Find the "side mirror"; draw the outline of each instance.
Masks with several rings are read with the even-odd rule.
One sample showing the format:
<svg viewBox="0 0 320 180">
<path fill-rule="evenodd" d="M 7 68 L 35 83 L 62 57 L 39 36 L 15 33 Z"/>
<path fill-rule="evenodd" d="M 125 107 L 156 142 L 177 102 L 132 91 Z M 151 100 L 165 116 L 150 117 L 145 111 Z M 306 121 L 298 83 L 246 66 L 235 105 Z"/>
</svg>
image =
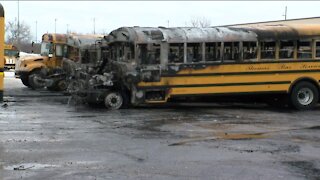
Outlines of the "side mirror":
<svg viewBox="0 0 320 180">
<path fill-rule="evenodd" d="M 53 57 L 53 54 L 49 54 L 48 57 L 51 58 Z"/>
</svg>

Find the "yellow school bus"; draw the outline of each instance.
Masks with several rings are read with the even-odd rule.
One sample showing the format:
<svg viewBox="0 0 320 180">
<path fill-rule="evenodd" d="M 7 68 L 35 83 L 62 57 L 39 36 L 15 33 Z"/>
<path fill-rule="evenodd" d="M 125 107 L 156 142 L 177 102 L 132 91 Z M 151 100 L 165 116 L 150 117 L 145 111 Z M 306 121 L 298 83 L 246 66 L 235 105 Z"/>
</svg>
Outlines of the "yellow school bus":
<svg viewBox="0 0 320 180">
<path fill-rule="evenodd" d="M 19 55 L 19 51 L 18 51 L 17 47 L 14 46 L 10 44 L 5 44 L 4 47 L 4 64 L 5 62 L 4 67 L 6 69 L 14 69 L 15 67 L 16 60 L 18 55 Z"/>
<path fill-rule="evenodd" d="M 0 102 L 4 101 L 3 100 L 4 81 L 4 32 L 5 28 L 4 17 L 4 11 L 3 7 L 0 2 Z"/>
<path fill-rule="evenodd" d="M 112 74 L 113 80 L 112 86 L 106 87 L 97 95 L 110 109 L 118 109 L 128 104 L 135 105 L 150 103 L 164 103 L 175 98 L 199 96 L 204 97 L 208 96 L 237 95 L 249 95 L 253 94 L 265 97 L 270 94 L 276 95 L 275 101 L 285 99 L 294 107 L 301 110 L 311 109 L 319 102 L 320 63 L 320 25 L 309 24 L 305 25 L 280 25 L 271 25 L 239 27 L 220 27 L 198 28 L 190 27 L 166 28 L 122 27 L 111 32 L 107 39 L 109 48 L 109 60 L 112 72 L 107 74 Z M 91 80 L 90 87 L 102 87 L 92 82 L 103 82 L 103 78 Z"/>
<path fill-rule="evenodd" d="M 77 62 L 79 59 L 79 51 L 80 47 L 89 44 L 94 44 L 100 36 L 98 35 L 89 35 L 67 34 L 57 34 L 47 33 L 42 36 L 41 51 L 41 56 L 27 56 L 20 58 L 16 63 L 15 72 L 15 76 L 21 79 L 22 83 L 26 86 L 33 88 L 33 89 L 42 88 L 46 85 L 44 79 L 53 75 L 61 71 L 62 62 L 63 58 L 67 58 Z M 47 88 L 57 90 L 63 90 L 65 87 L 64 81 L 60 81 Z"/>
</svg>

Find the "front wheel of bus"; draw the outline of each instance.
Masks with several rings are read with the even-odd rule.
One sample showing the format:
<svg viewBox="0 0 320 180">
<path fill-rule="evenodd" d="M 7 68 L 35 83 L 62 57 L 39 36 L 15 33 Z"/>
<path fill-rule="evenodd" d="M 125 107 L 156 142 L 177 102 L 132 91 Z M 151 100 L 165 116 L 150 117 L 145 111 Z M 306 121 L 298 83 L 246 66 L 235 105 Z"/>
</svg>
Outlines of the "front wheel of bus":
<svg viewBox="0 0 320 180">
<path fill-rule="evenodd" d="M 311 83 L 307 82 L 300 82 L 294 86 L 292 91 L 291 94 L 291 102 L 294 108 L 298 109 L 299 110 L 308 110 L 314 108 L 318 102 L 319 98 L 319 92 L 316 86 Z"/>
<path fill-rule="evenodd" d="M 122 97 L 121 93 L 117 92 L 111 92 L 107 93 L 107 94 L 104 99 L 104 103 L 107 108 L 113 110 L 119 109 L 123 106 L 124 102 L 123 95 Z"/>
<path fill-rule="evenodd" d="M 29 84 L 32 89 L 40 89 L 45 87 L 45 83 L 43 77 L 43 76 L 40 70 L 35 70 L 37 71 L 34 71 L 29 75 L 28 80 Z"/>
<path fill-rule="evenodd" d="M 23 84 L 24 85 L 28 87 L 30 87 L 29 81 L 27 76 L 21 76 L 20 78 Z"/>
</svg>

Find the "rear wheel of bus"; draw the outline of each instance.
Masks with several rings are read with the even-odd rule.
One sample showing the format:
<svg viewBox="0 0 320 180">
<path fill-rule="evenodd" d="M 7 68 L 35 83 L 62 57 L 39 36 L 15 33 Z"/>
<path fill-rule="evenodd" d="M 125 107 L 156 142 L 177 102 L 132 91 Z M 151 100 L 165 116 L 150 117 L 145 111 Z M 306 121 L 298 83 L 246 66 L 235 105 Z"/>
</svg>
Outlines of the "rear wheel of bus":
<svg viewBox="0 0 320 180">
<path fill-rule="evenodd" d="M 299 110 L 307 110 L 311 109 L 315 107 L 319 100 L 319 91 L 317 87 L 311 83 L 309 82 L 304 81 L 298 83 L 294 86 L 290 95 L 291 103 L 291 105 L 295 108 Z"/>
</svg>

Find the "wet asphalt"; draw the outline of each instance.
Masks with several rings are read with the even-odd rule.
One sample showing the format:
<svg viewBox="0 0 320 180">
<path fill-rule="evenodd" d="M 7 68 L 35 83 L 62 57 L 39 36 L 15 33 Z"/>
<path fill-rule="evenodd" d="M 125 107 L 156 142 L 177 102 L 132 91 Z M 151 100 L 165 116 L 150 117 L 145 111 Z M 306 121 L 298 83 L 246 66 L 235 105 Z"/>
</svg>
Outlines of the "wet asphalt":
<svg viewBox="0 0 320 180">
<path fill-rule="evenodd" d="M 15 79 L 11 73 L 6 73 L 5 84 L 5 102 L 0 105 L 0 180 L 19 179 L 41 180 L 46 179 L 147 179 L 220 179 L 224 180 L 235 179 L 251 180 L 262 179 L 307 179 L 316 180 L 320 178 L 320 106 L 311 111 L 297 111 L 289 109 L 280 109 L 269 107 L 263 104 L 216 103 L 196 104 L 183 103 L 171 104 L 164 106 L 147 106 L 113 111 L 109 111 L 100 106 L 92 107 L 77 103 L 64 94 L 45 90 L 34 91 L 23 86 L 19 79 Z"/>
</svg>

